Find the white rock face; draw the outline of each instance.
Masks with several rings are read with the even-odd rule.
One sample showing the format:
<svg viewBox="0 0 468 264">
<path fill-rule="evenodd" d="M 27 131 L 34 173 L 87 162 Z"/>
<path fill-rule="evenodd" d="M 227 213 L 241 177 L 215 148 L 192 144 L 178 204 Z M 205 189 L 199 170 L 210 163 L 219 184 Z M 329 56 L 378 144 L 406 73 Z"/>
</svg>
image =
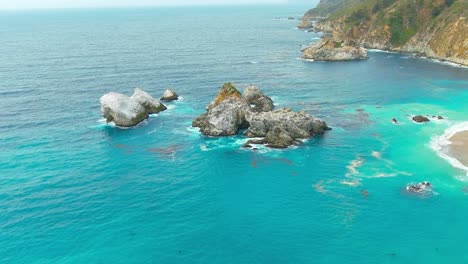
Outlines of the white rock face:
<svg viewBox="0 0 468 264">
<path fill-rule="evenodd" d="M 147 93 L 140 89 L 136 88 L 133 95 L 130 97 L 119 93 L 111 92 L 102 96 L 100 100 L 102 116 L 106 119 L 107 122 L 114 122 L 116 126 L 127 127 L 135 126 L 150 116 L 148 114 L 158 113 L 167 109 L 164 105 Z"/>
<path fill-rule="evenodd" d="M 161 96 L 161 100 L 168 101 L 178 100 L 178 96 L 173 90 L 167 89 L 164 93 L 162 97 Z"/>
<path fill-rule="evenodd" d="M 126 127 L 130 127 L 135 125 L 139 123 L 148 117 L 148 113 L 146 111 L 144 107 L 135 100 L 125 95 L 113 92 L 111 92 L 101 97 L 100 101 L 101 103 L 101 111 L 103 116 L 107 122 L 114 122 L 118 126 Z"/>
<path fill-rule="evenodd" d="M 158 113 L 167 109 L 160 101 L 154 98 L 149 94 L 139 88 L 135 88 L 134 93 L 131 97 L 131 99 L 133 99 L 137 102 L 144 107 L 148 114 L 151 114 Z"/>
</svg>

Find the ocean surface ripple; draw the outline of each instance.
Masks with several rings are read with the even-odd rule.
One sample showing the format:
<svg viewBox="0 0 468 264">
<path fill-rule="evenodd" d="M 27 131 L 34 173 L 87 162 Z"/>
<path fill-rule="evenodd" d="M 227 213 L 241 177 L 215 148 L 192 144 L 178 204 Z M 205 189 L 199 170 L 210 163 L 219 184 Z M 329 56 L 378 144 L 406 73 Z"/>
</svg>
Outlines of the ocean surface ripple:
<svg viewBox="0 0 468 264">
<path fill-rule="evenodd" d="M 397 54 L 372 52 L 368 61 L 337 63 L 318 63 L 299 60 L 301 46 L 317 39 L 320 35 L 294 30 L 298 20 L 273 19 L 277 17 L 301 16 L 308 6 L 261 6 L 257 7 L 219 7 L 12 11 L 1 11 L 0 16 L 1 54 L 0 71 L 0 263 L 341 263 L 468 263 L 468 252 L 466 220 L 468 216 L 468 178 L 465 171 L 444 160 L 431 146 L 432 139 L 442 136 L 450 127 L 468 120 L 468 75 L 466 69 Z M 192 121 L 213 98 L 222 84 L 229 81 L 241 90 L 252 82 L 275 99 L 276 106 L 304 110 L 327 121 L 333 129 L 322 137 L 310 139 L 293 149 L 248 151 L 239 148 L 245 141 L 244 137 L 206 138 L 190 127 Z M 99 97 L 110 90 L 128 94 L 139 86 L 158 98 L 169 86 L 184 98 L 168 104 L 168 110 L 152 117 L 136 128 L 123 130 L 104 124 L 100 116 Z M 428 198 L 409 196 L 402 191 L 406 183 L 429 180 L 439 195 Z M 414 124 L 410 118 L 417 114 L 443 116 L 445 120 Z"/>
</svg>

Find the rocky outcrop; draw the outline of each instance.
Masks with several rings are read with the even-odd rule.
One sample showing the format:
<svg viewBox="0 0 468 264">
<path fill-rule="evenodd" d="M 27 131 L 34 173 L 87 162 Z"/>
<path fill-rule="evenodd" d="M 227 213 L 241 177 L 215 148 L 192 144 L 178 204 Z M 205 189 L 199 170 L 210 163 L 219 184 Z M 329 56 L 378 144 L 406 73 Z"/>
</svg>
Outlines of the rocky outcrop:
<svg viewBox="0 0 468 264">
<path fill-rule="evenodd" d="M 310 24 L 312 19 L 317 20 L 314 24 L 314 29 L 324 32 L 326 35 L 367 48 L 378 49 L 399 52 L 407 52 L 426 57 L 449 61 L 468 66 L 468 1 L 462 0 L 417 1 L 409 0 L 399 0 L 391 1 L 371 0 L 367 1 L 353 0 L 321 0 L 319 5 L 305 14 L 301 23 L 305 25 Z"/>
<path fill-rule="evenodd" d="M 250 114 L 250 108 L 246 101 L 240 98 L 231 97 L 222 101 L 215 106 L 210 108 L 207 113 L 201 115 L 192 122 L 192 126 L 200 128 L 200 132 L 205 135 L 212 136 L 229 136 L 238 134 L 239 130 L 248 127 L 246 115 Z"/>
<path fill-rule="evenodd" d="M 421 115 L 417 115 L 417 116 L 412 117 L 412 119 L 414 122 L 421 123 L 429 122 L 430 121 L 429 118 L 426 117 Z"/>
<path fill-rule="evenodd" d="M 243 92 L 243 96 L 247 102 L 253 109 L 253 111 L 257 112 L 261 112 L 272 111 L 274 107 L 274 104 L 272 99 L 264 94 L 259 88 L 253 85 L 249 85 Z"/>
<path fill-rule="evenodd" d="M 131 99 L 133 99 L 138 103 L 144 107 L 146 112 L 149 114 L 156 114 L 167 109 L 167 107 L 161 103 L 160 102 L 160 101 L 154 98 L 150 95 L 144 91 L 139 88 L 134 89 L 134 93 L 131 97 Z"/>
<path fill-rule="evenodd" d="M 303 18 L 299 24 L 297 26 L 298 30 L 299 29 L 305 30 L 313 28 L 313 24 L 311 20 L 308 18 Z"/>
<path fill-rule="evenodd" d="M 358 46 L 347 44 L 341 41 L 337 41 L 328 38 L 324 38 L 318 42 L 314 43 L 307 47 L 302 50 L 303 54 L 302 58 L 317 61 L 339 61 L 360 60 L 368 58 L 367 51 L 366 49 Z"/>
<path fill-rule="evenodd" d="M 207 112 L 202 114 L 193 121 L 192 126 L 200 128 L 200 132 L 205 135 L 212 136 L 224 136 L 237 135 L 240 130 L 246 129 L 244 135 L 248 137 L 263 138 L 252 141 L 248 141 L 246 146 L 253 144 L 264 144 L 269 147 L 280 148 L 284 148 L 296 144 L 298 139 L 310 138 L 311 136 L 322 134 L 329 129 L 325 122 L 310 115 L 304 112 L 295 112 L 290 109 L 285 109 L 273 110 L 273 101 L 255 86 L 251 85 L 245 89 L 243 97 L 235 88 L 232 84 L 226 83 L 221 89 L 216 98 L 207 108 Z"/>
<path fill-rule="evenodd" d="M 178 100 L 178 96 L 179 97 L 174 91 L 170 89 L 166 89 L 166 90 L 161 98 L 161 100 L 166 101 L 171 101 Z"/>
<path fill-rule="evenodd" d="M 138 124 L 150 116 L 148 115 L 166 110 L 166 107 L 147 93 L 140 89 L 136 88 L 133 95 L 130 97 L 119 93 L 111 92 L 104 95 L 100 98 L 102 116 L 106 119 L 106 122 L 112 122 L 116 125 L 122 127 L 130 127 Z"/>
<path fill-rule="evenodd" d="M 225 83 L 221 88 L 216 97 L 205 109 L 209 110 L 215 107 L 228 98 L 231 98 L 242 99 L 242 94 L 230 83 Z"/>
<path fill-rule="evenodd" d="M 302 111 L 300 112 L 295 112 L 287 108 L 282 108 L 274 111 L 257 113 L 253 115 L 249 116 L 248 123 L 249 121 L 249 127 L 244 134 L 249 137 L 264 137 L 277 126 L 281 127 L 295 139 L 302 139 L 309 138 L 316 134 L 323 134 L 328 128 L 325 122 L 319 119 L 317 119 Z"/>
</svg>

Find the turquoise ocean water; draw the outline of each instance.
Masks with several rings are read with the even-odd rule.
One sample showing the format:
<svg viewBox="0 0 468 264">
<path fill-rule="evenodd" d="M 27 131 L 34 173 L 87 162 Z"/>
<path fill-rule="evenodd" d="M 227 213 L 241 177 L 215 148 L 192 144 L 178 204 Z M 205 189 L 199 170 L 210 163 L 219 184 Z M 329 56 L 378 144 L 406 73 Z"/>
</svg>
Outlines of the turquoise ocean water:
<svg viewBox="0 0 468 264">
<path fill-rule="evenodd" d="M 372 52 L 368 61 L 335 63 L 313 63 L 299 60 L 301 46 L 317 40 L 318 35 L 295 30 L 296 21 L 274 19 L 302 15 L 307 6 L 260 6 L 256 7 L 218 7 L 32 11 L 0 12 L 0 263 L 397 263 L 468 263 L 468 257 L 468 177 L 465 171 L 455 169 L 432 149 L 431 143 L 449 127 L 468 120 L 468 70 L 399 54 Z M 271 95 L 279 107 L 302 109 L 326 120 L 333 129 L 324 136 L 310 140 L 293 149 L 248 151 L 239 148 L 245 141 L 244 137 L 206 138 L 190 127 L 191 122 L 215 96 L 220 86 L 230 80 L 241 90 L 252 82 Z M 179 101 L 167 104 L 169 109 L 134 129 L 124 130 L 105 125 L 100 118 L 99 97 L 110 90 L 130 94 L 139 86 L 158 98 L 167 86 L 174 88 L 183 98 Z M 424 198 L 407 195 L 403 190 L 406 183 L 430 180 L 437 194 Z M 442 115 L 447 119 L 419 125 L 409 121 L 414 114 Z M 393 116 L 400 121 L 400 126 L 390 123 Z"/>
</svg>

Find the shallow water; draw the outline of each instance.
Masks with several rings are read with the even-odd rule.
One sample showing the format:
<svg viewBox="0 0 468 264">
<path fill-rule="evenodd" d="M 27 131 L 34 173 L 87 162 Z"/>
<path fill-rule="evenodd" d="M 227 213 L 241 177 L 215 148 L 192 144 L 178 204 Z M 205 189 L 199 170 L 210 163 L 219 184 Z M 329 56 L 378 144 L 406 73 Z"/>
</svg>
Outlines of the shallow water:
<svg viewBox="0 0 468 264">
<path fill-rule="evenodd" d="M 0 263 L 311 263 L 462 263 L 468 261 L 466 218 L 468 214 L 466 171 L 455 168 L 438 155 L 431 144 L 449 128 L 468 119 L 468 73 L 466 69 L 392 53 L 371 52 L 368 61 L 335 63 L 306 62 L 299 60 L 301 46 L 317 39 L 317 35 L 294 30 L 297 21 L 279 20 L 275 17 L 301 16 L 307 7 L 244 7 L 71 10 L 5 12 L 0 13 L 1 54 L 0 67 Z M 271 95 L 279 107 L 302 109 L 326 120 L 333 129 L 323 137 L 312 139 L 293 149 L 248 151 L 239 148 L 245 141 L 244 137 L 206 138 L 190 127 L 191 122 L 215 96 L 220 86 L 230 80 L 241 90 L 252 82 Z M 136 128 L 123 130 L 103 124 L 99 111 L 99 97 L 110 90 L 130 94 L 137 85 L 159 98 L 167 87 L 173 87 L 184 99 L 168 104 L 168 110 L 151 118 Z M 423 198 L 404 194 L 405 184 L 427 180 L 434 185 L 435 195 Z M 446 118 L 423 124 L 412 123 L 411 116 L 418 114 L 441 115 Z M 394 117 L 400 124 L 391 124 Z"/>
</svg>

